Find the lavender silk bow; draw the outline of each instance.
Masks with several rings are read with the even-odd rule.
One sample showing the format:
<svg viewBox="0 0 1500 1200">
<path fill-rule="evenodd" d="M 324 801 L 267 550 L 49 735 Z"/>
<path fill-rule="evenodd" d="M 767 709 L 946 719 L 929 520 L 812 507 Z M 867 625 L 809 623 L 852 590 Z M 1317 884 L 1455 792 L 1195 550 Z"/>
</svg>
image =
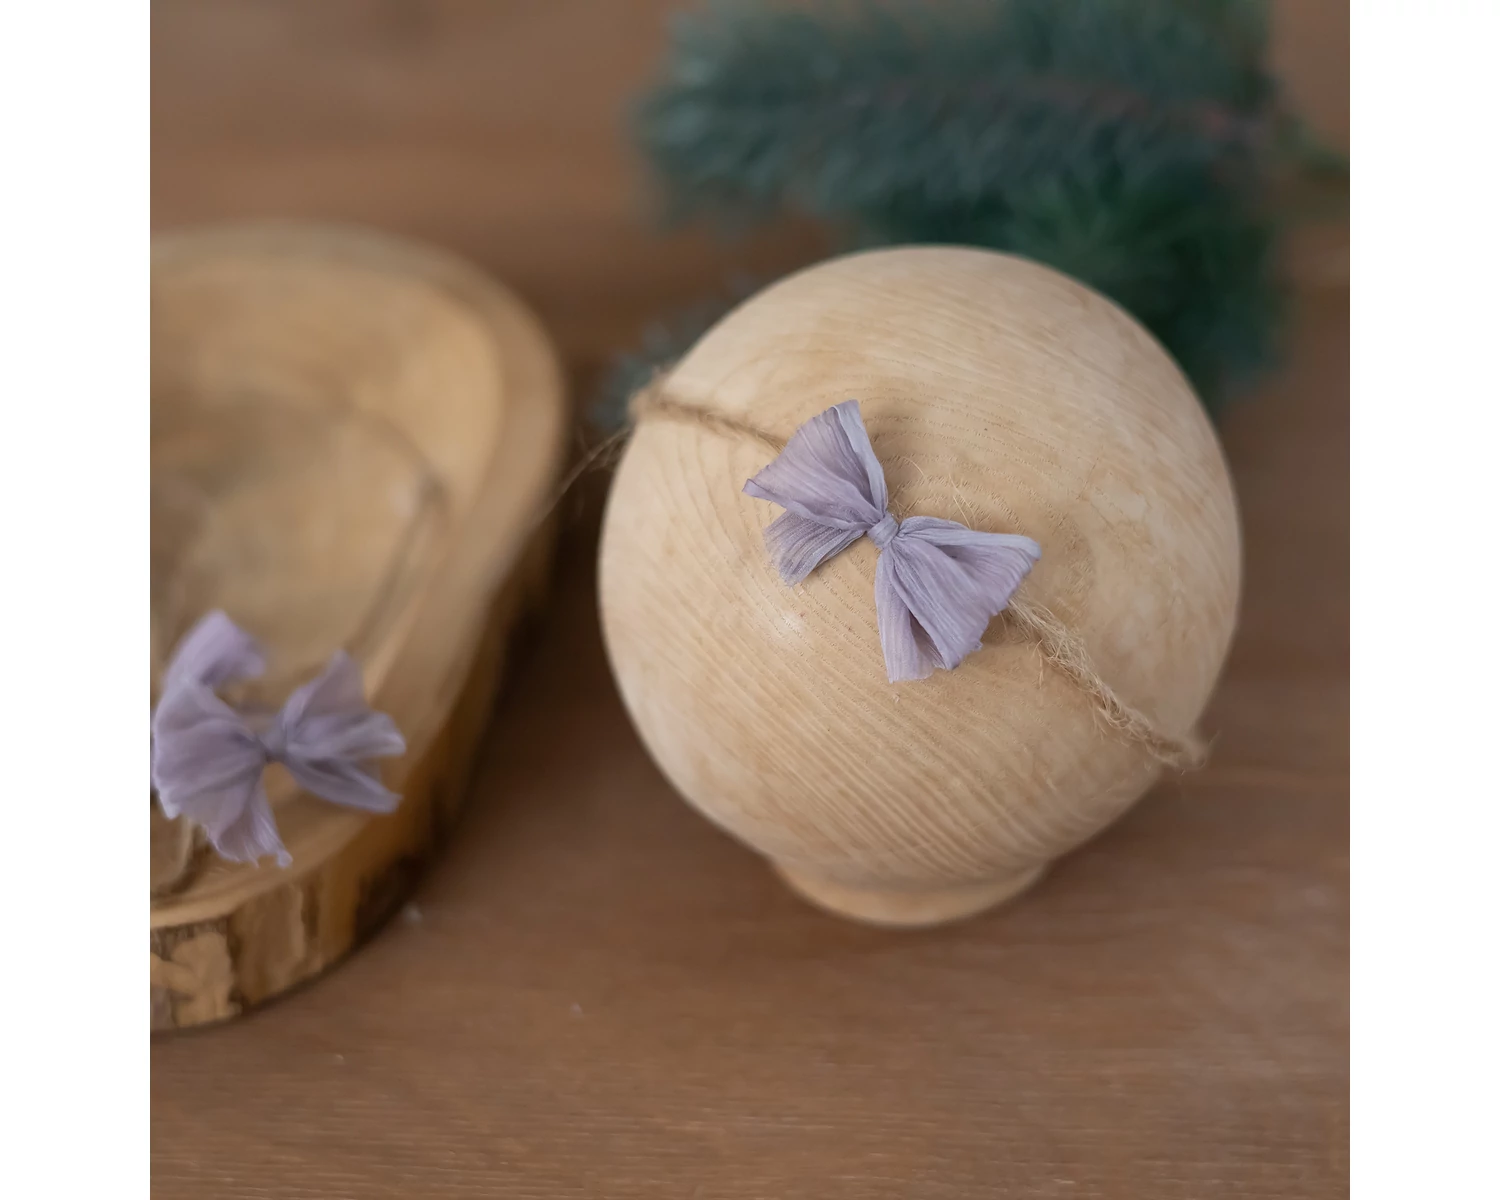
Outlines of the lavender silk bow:
<svg viewBox="0 0 1500 1200">
<path fill-rule="evenodd" d="M 301 787 L 331 802 L 369 812 L 392 812 L 401 798 L 383 787 L 368 764 L 375 759 L 404 753 L 405 741 L 390 718 L 366 707 L 358 665 L 340 650 L 318 678 L 296 690 L 277 714 L 259 722 L 248 719 L 216 695 L 214 688 L 229 681 L 259 676 L 264 670 L 264 657 L 252 637 L 217 610 L 200 620 L 179 645 L 163 676 L 163 693 L 153 715 L 152 782 L 167 817 L 185 816 L 203 827 L 216 850 L 227 859 L 248 863 L 272 854 L 283 867 L 290 862 L 261 782 L 267 762 L 281 761 Z"/>
<path fill-rule="evenodd" d="M 979 532 L 949 520 L 915 515 L 899 522 L 887 509 L 888 493 L 883 469 L 874 452 L 855 400 L 848 400 L 812 417 L 793 434 L 781 454 L 744 485 L 745 492 L 786 509 L 764 531 L 768 548 L 784 582 L 793 585 L 862 536 L 869 536 L 879 550 L 875 579 L 876 608 L 880 639 L 890 682 L 924 678 L 939 666 L 950 670 L 979 647 L 988 621 L 1002 610 L 1042 552 L 1034 539 L 1019 535 Z"/>
</svg>

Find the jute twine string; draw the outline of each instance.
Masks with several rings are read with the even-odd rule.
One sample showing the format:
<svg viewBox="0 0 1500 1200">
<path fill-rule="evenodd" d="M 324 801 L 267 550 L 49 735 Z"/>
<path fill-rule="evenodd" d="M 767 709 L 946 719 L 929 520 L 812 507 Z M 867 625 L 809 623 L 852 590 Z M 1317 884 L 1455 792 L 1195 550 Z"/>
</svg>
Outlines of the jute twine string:
<svg viewBox="0 0 1500 1200">
<path fill-rule="evenodd" d="M 1152 759 L 1173 770 L 1186 771 L 1202 766 L 1207 756 L 1207 746 L 1196 734 L 1176 735 L 1158 728 L 1147 716 L 1123 700 L 1099 674 L 1081 638 L 1068 629 L 1049 609 L 1017 592 L 1002 615 L 1036 644 L 1042 658 L 1087 695 L 1100 722 L 1120 738 L 1140 746 Z M 629 406 L 631 424 L 599 445 L 570 473 L 561 490 L 566 491 L 585 471 L 607 460 L 624 445 L 632 426 L 646 420 L 667 420 L 690 425 L 729 438 L 753 441 L 778 454 L 785 447 L 787 440 L 741 420 L 666 395 L 660 374 L 633 396 Z"/>
</svg>

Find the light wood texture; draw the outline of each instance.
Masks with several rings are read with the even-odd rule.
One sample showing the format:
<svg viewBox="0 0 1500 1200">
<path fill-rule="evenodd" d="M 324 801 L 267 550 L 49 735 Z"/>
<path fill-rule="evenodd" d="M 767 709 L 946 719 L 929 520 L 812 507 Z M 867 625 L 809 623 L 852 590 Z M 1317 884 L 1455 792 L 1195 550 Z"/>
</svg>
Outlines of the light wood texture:
<svg viewBox="0 0 1500 1200">
<path fill-rule="evenodd" d="M 276 704 L 342 647 L 360 660 L 373 706 L 391 714 L 407 735 L 409 751 L 386 775 L 403 800 L 395 815 L 377 817 L 342 809 L 296 789 L 284 771 L 269 770 L 266 782 L 292 865 L 225 863 L 184 820 L 169 821 L 152 805 L 151 975 L 153 1029 L 222 1020 L 304 981 L 343 956 L 391 912 L 454 813 L 488 709 L 506 636 L 545 578 L 549 538 L 537 526 L 560 460 L 563 401 L 557 366 L 544 335 L 518 301 L 474 270 L 442 253 L 365 232 L 320 226 L 270 225 L 162 237 L 152 255 L 152 687 L 178 639 L 203 612 L 222 607 L 268 648 L 268 675 L 243 691 L 250 700 Z"/>
<path fill-rule="evenodd" d="M 876 547 L 863 538 L 793 588 L 779 581 L 761 533 L 781 509 L 743 494 L 743 483 L 773 456 L 763 445 L 680 421 L 646 417 L 637 427 L 613 483 L 601 547 L 601 610 L 606 642 L 624 701 L 657 765 L 694 806 L 777 864 L 801 893 L 842 914 L 883 924 L 919 925 L 969 915 L 1012 894 L 1135 802 L 1160 772 L 1145 749 L 1103 726 L 1091 696 L 1040 657 L 1035 644 L 1001 619 L 991 623 L 984 647 L 954 670 L 900 685 L 887 682 L 873 601 Z M 1239 592 L 1240 547 L 1231 485 L 1212 427 L 1179 370 L 1140 325 L 1098 294 L 1036 263 L 972 248 L 909 247 L 852 254 L 804 270 L 753 297 L 710 330 L 663 382 L 663 394 L 785 438 L 811 416 L 848 397 L 858 400 L 898 516 L 928 515 L 1037 539 L 1044 551 L 1019 594 L 1049 609 L 1087 646 L 1102 679 L 1166 735 L 1187 734 L 1203 709 L 1227 651 Z"/>
<path fill-rule="evenodd" d="M 972 921 L 902 937 L 829 918 L 796 898 L 750 853 L 691 811 L 649 762 L 617 698 L 600 645 L 594 573 L 598 511 L 582 497 L 567 502 L 560 572 L 539 634 L 523 641 L 451 844 L 400 917 L 335 972 L 248 1018 L 151 1046 L 152 1192 L 160 1200 L 561 1200 L 976 1200 L 1337 1200 L 1348 1195 L 1347 923 L 1348 825 L 1348 293 L 1341 285 L 1298 296 L 1287 365 L 1220 426 L 1244 519 L 1245 589 L 1238 634 L 1204 725 L 1221 732 L 1207 770 L 1157 787 L 1111 829 L 1056 865 L 1025 899 Z M 662 48 L 667 0 L 155 0 L 153 18 L 153 219 L 157 224 L 294 213 L 364 221 L 445 244 L 515 286 L 548 325 L 583 396 L 609 353 L 628 347 L 646 323 L 691 302 L 736 265 L 773 272 L 816 253 L 782 231 L 774 259 L 700 236 L 659 237 L 633 184 L 621 108 Z M 1341 143 L 1348 126 L 1347 4 L 1277 0 L 1278 56 L 1318 126 Z"/>
<path fill-rule="evenodd" d="M 1347 293 L 1304 299 L 1288 370 L 1225 420 L 1224 435 L 1245 524 L 1245 596 L 1238 638 L 1204 724 L 1221 732 L 1208 768 L 1158 787 L 1109 830 L 1056 865 L 1023 900 L 946 928 L 898 935 L 829 917 L 792 895 L 755 856 L 688 808 L 647 757 L 617 697 L 601 647 L 595 586 L 596 524 L 587 511 L 571 524 L 552 605 L 491 726 L 474 789 L 447 850 L 398 920 L 335 973 L 243 1022 L 152 1047 L 153 1190 L 159 1200 L 383 1200 L 515 1197 L 519 1200 L 964 1200 L 1021 1196 L 1062 1200 L 1337 1200 L 1348 1195 Z"/>
</svg>

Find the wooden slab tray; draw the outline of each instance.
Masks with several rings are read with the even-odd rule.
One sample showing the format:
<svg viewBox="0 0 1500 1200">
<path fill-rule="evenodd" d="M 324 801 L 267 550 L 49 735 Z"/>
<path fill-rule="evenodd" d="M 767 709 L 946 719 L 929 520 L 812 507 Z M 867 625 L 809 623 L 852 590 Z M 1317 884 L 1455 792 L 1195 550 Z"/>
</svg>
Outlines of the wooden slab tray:
<svg viewBox="0 0 1500 1200">
<path fill-rule="evenodd" d="M 342 646 L 361 663 L 372 705 L 394 716 L 410 749 L 384 776 L 404 800 L 391 816 L 364 816 L 302 793 L 274 766 L 265 781 L 292 864 L 284 869 L 223 862 L 187 822 L 167 820 L 152 800 L 151 1010 L 153 1030 L 227 1019 L 318 974 L 345 954 L 393 912 L 457 806 L 500 671 L 507 634 L 546 581 L 551 527 L 536 528 L 556 479 L 563 449 L 564 395 L 557 360 L 539 324 L 516 298 L 471 267 L 441 252 L 370 232 L 329 226 L 257 225 L 162 236 L 152 246 L 152 703 L 160 672 L 181 635 L 205 612 L 220 607 L 264 643 L 270 668 L 249 699 L 278 704 Z"/>
</svg>

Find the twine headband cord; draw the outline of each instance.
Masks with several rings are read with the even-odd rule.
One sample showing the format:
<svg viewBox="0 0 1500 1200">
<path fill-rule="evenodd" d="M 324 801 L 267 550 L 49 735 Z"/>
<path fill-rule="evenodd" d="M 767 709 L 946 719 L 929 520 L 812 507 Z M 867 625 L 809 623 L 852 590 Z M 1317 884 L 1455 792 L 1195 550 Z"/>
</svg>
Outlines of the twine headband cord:
<svg viewBox="0 0 1500 1200">
<path fill-rule="evenodd" d="M 1163 766 L 1180 771 L 1196 769 L 1206 760 L 1206 746 L 1195 734 L 1177 735 L 1159 729 L 1150 718 L 1123 700 L 1099 674 L 1083 641 L 1042 604 L 1015 593 L 1031 564 L 1028 560 L 1005 593 L 998 610 L 1036 644 L 1042 657 L 1089 697 L 1094 713 L 1111 732 L 1137 745 Z M 658 418 L 688 424 L 727 437 L 752 441 L 783 455 L 803 430 L 843 408 L 829 410 L 803 425 L 791 439 L 783 439 L 738 419 L 666 396 L 658 378 L 635 395 L 629 408 L 634 423 Z M 767 530 L 768 545 L 783 577 L 796 573 L 797 579 L 871 529 L 861 529 L 845 540 L 830 535 L 819 549 L 828 549 L 806 570 L 806 541 L 814 531 L 791 523 L 776 526 L 792 515 L 806 522 L 806 508 L 790 509 Z M 939 646 L 893 660 L 886 636 L 887 628 L 901 614 L 891 611 L 891 593 L 877 582 L 877 608 L 890 679 L 919 678 L 937 665 L 950 668 L 976 645 L 954 656 Z M 980 534 L 952 522 L 939 522 L 934 518 L 909 518 L 905 521 L 950 525 L 976 539 L 1003 539 L 986 552 L 993 555 L 1007 541 L 1012 556 L 1026 552 L 1019 544 L 1034 541 L 1014 535 Z M 884 561 L 902 538 L 884 527 L 876 537 Z M 768 473 L 770 466 L 745 485 L 746 492 L 780 503 L 782 498 L 754 485 Z M 866 491 L 865 498 L 878 501 L 885 521 L 883 479 L 877 497 Z M 858 436 L 849 439 L 861 467 L 868 466 L 859 453 Z"/>
</svg>

